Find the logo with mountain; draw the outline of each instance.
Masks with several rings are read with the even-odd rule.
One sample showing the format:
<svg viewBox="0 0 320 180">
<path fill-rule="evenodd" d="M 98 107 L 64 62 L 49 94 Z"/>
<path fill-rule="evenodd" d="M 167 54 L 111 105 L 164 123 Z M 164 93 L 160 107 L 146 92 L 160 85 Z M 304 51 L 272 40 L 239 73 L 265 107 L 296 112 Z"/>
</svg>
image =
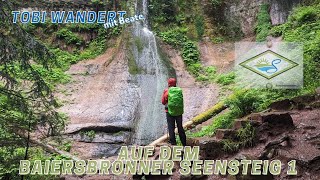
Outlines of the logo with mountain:
<svg viewBox="0 0 320 180">
<path fill-rule="evenodd" d="M 251 58 L 239 64 L 243 67 L 267 79 L 271 79 L 295 67 L 300 65 L 283 56 L 270 50 L 268 50 Z"/>
</svg>

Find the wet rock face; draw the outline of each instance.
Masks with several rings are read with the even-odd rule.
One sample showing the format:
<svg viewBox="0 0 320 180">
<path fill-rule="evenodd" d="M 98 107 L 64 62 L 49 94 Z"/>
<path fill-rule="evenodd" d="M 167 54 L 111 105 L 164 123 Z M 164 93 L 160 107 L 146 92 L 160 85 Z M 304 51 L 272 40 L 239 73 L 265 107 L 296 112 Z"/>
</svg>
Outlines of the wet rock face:
<svg viewBox="0 0 320 180">
<path fill-rule="evenodd" d="M 113 156 L 117 155 L 117 153 L 121 147 L 122 146 L 118 144 L 98 143 L 94 143 L 76 142 L 72 144 L 71 153 L 75 153 L 76 155 L 82 159 L 96 159 Z"/>
<path fill-rule="evenodd" d="M 277 25 L 285 23 L 290 12 L 294 6 L 295 5 L 300 3 L 302 1 L 300 0 L 271 0 L 270 14 L 271 20 L 272 25 Z"/>
<path fill-rule="evenodd" d="M 96 132 L 93 137 L 89 136 L 84 133 L 79 133 L 71 135 L 69 135 L 69 138 L 71 138 L 75 141 L 82 142 L 86 142 L 91 143 L 89 142 L 98 143 L 109 143 L 114 144 L 129 143 L 129 139 L 130 135 L 129 132 L 108 133 L 107 133 L 101 132 Z"/>
<path fill-rule="evenodd" d="M 72 148 L 74 152 L 78 151 L 79 154 L 85 153 L 84 158 L 93 158 L 102 156 L 106 157 L 115 154 L 121 145 L 126 145 L 131 137 L 138 108 L 140 101 L 139 87 L 135 83 L 128 72 L 128 67 L 125 61 L 124 52 L 120 52 L 115 55 L 113 60 L 111 55 L 115 52 L 111 47 L 106 53 L 92 60 L 84 61 L 72 66 L 68 72 L 69 74 L 73 75 L 73 82 L 65 86 L 65 93 L 56 95 L 61 99 L 68 101 L 59 110 L 67 114 L 70 120 L 65 130 L 65 134 L 69 134 L 75 142 Z M 81 132 L 91 132 L 95 132 L 95 137 L 89 138 L 85 136 L 81 137 Z M 119 136 L 120 131 L 124 134 Z"/>
<path fill-rule="evenodd" d="M 254 34 L 254 28 L 256 23 L 257 15 L 260 9 L 260 4 L 269 4 L 270 8 L 269 12 L 271 20 L 272 25 L 277 25 L 285 23 L 289 14 L 293 7 L 301 2 L 301 0 L 246 0 L 234 1 L 228 0 L 224 9 L 224 11 L 226 20 L 235 23 L 239 23 L 242 31 L 244 35 L 249 36 Z"/>
</svg>

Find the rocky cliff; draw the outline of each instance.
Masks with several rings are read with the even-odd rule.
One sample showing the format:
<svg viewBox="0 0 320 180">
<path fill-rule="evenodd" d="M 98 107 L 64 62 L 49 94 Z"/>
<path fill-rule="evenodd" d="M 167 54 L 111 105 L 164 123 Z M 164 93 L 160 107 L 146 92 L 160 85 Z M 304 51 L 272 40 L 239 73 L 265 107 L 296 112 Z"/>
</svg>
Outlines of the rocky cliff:
<svg viewBox="0 0 320 180">
<path fill-rule="evenodd" d="M 268 4 L 270 8 L 269 11 L 270 16 L 272 25 L 277 25 L 285 23 L 289 14 L 293 7 L 297 6 L 303 0 L 232 0 L 218 1 L 221 3 L 212 5 L 210 1 L 204 0 L 203 5 L 206 14 L 210 14 L 212 16 L 220 16 L 213 18 L 226 23 L 230 27 L 240 27 L 242 33 L 246 36 L 250 36 L 254 35 L 254 30 L 258 13 L 261 5 L 264 4 Z"/>
</svg>

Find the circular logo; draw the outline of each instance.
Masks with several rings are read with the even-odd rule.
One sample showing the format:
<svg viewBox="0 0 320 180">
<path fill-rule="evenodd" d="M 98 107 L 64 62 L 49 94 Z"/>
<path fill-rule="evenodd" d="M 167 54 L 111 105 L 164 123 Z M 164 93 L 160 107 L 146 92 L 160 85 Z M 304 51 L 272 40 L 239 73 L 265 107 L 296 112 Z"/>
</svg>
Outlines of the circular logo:
<svg viewBox="0 0 320 180">
<path fill-rule="evenodd" d="M 273 87 L 274 86 L 270 83 L 267 83 L 266 86 L 267 89 L 272 89 Z"/>
</svg>

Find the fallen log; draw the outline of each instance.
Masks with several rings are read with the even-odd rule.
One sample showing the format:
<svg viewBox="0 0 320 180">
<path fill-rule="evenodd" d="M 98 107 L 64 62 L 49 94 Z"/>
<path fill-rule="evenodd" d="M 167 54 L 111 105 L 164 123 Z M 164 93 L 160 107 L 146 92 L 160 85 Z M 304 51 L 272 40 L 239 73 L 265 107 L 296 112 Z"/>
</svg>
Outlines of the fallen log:
<svg viewBox="0 0 320 180">
<path fill-rule="evenodd" d="M 196 125 L 200 124 L 206 121 L 219 113 L 227 108 L 224 103 L 225 102 L 220 102 L 216 104 L 213 107 L 202 113 L 198 115 L 189 121 L 188 121 L 182 125 L 185 130 L 190 129 Z M 168 139 L 168 135 L 166 134 L 156 140 L 152 142 L 149 146 L 155 146 L 160 143 L 165 141 Z M 176 134 L 177 132 L 177 127 L 175 130 Z"/>
</svg>

